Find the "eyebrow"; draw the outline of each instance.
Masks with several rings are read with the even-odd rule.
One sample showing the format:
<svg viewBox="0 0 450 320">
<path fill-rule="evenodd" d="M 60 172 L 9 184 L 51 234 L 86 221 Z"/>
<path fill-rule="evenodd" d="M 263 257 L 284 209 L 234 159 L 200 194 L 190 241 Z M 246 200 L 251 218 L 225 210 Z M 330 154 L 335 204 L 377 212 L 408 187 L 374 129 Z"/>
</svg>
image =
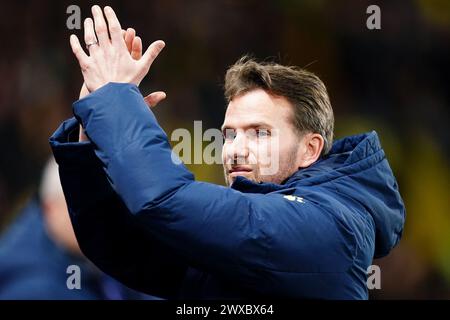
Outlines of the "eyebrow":
<svg viewBox="0 0 450 320">
<path fill-rule="evenodd" d="M 247 124 L 243 127 L 246 129 L 251 128 L 255 128 L 266 127 L 270 129 L 274 127 L 273 126 L 265 122 L 254 122 L 252 123 Z M 221 130 L 223 132 L 228 129 L 234 129 L 234 128 L 228 125 L 222 125 Z"/>
</svg>

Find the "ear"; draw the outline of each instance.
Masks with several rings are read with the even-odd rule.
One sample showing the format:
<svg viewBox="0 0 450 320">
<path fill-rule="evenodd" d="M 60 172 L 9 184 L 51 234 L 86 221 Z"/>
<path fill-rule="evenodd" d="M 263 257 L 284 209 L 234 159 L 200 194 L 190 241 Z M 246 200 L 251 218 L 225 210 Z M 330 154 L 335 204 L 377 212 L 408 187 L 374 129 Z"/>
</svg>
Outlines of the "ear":
<svg viewBox="0 0 450 320">
<path fill-rule="evenodd" d="M 323 137 L 319 134 L 315 133 L 308 133 L 303 136 L 302 142 L 302 149 L 299 155 L 299 168 L 304 168 L 308 167 L 314 163 L 320 156 L 324 146 L 324 141 Z"/>
</svg>

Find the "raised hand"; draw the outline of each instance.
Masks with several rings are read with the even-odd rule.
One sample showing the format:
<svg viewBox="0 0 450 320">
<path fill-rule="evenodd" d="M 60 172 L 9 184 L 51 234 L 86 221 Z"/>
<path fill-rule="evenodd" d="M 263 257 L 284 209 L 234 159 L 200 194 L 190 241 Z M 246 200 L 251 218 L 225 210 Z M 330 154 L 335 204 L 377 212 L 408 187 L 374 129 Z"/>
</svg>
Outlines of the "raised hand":
<svg viewBox="0 0 450 320">
<path fill-rule="evenodd" d="M 141 59 L 142 55 L 142 42 L 140 37 L 136 36 L 136 31 L 132 28 L 128 28 L 126 31 L 122 29 L 122 35 L 128 50 L 128 51 L 133 59 L 137 60 Z M 149 107 L 155 107 L 158 103 L 166 98 L 165 92 L 161 91 L 151 93 L 144 98 L 145 101 Z M 80 99 L 84 97 L 89 94 L 89 92 L 84 82 L 83 84 L 80 93 L 79 97 Z"/>
<path fill-rule="evenodd" d="M 73 51 L 80 65 L 86 87 L 90 93 L 91 92 L 110 82 L 133 83 L 138 85 L 149 71 L 151 65 L 165 45 L 164 42 L 159 40 L 152 43 L 141 58 L 137 60 L 132 57 L 125 42 L 123 40 L 121 26 L 113 10 L 108 6 L 103 9 L 108 23 L 107 25 L 102 12 L 99 6 L 95 5 L 92 9 L 94 21 L 90 18 L 86 19 L 84 24 L 85 34 L 85 41 L 88 47 L 89 55 L 83 50 L 78 39 L 75 35 L 71 35 L 70 42 Z"/>
<path fill-rule="evenodd" d="M 121 33 L 128 52 L 133 60 L 140 60 L 142 57 L 142 42 L 140 37 L 136 36 L 135 30 L 131 28 L 126 29 L 128 30 L 121 30 Z M 166 98 L 166 93 L 162 91 L 158 91 L 147 95 L 144 99 L 149 107 L 153 107 Z M 85 83 L 83 83 L 80 93 L 80 99 L 84 97 L 90 93 Z M 83 129 L 80 124 L 79 137 L 79 141 L 86 141 L 89 139 L 85 134 Z"/>
</svg>

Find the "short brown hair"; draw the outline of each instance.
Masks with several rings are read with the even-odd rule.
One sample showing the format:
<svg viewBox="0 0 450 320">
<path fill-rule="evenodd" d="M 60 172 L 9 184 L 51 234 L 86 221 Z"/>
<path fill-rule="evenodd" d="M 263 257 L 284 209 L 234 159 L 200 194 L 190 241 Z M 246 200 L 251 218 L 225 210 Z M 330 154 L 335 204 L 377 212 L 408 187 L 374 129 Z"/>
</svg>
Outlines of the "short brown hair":
<svg viewBox="0 0 450 320">
<path fill-rule="evenodd" d="M 236 96 L 249 91 L 260 88 L 273 95 L 285 97 L 293 106 L 293 123 L 295 128 L 302 134 L 307 132 L 318 133 L 324 138 L 324 144 L 322 154 L 328 153 L 331 148 L 333 141 L 334 117 L 333 112 L 326 88 L 323 82 L 314 74 L 298 67 L 288 66 L 281 65 L 273 62 L 258 62 L 248 56 L 244 56 L 228 69 L 225 78 L 225 97 L 229 103 Z"/>
</svg>

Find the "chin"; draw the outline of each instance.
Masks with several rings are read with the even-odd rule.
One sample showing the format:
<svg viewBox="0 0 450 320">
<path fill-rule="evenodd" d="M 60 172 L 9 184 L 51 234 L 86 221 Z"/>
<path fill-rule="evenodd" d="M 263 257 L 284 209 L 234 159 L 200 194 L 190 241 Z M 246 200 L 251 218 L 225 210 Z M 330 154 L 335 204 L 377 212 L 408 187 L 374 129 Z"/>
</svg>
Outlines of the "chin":
<svg viewBox="0 0 450 320">
<path fill-rule="evenodd" d="M 234 184 L 234 182 L 238 176 L 243 177 L 251 181 L 256 182 L 255 178 L 253 176 L 244 175 L 240 175 L 236 176 L 228 176 L 226 180 L 229 187 L 233 182 Z"/>
</svg>

